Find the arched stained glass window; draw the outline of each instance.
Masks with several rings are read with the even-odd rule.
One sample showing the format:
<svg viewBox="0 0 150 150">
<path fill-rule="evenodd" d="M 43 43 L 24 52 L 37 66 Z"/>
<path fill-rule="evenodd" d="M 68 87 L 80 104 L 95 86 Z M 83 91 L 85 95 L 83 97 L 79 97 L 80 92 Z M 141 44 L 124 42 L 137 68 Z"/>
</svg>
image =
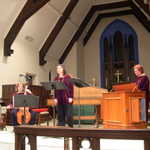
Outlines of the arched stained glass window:
<svg viewBox="0 0 150 150">
<path fill-rule="evenodd" d="M 129 82 L 133 81 L 134 80 L 134 76 L 132 67 L 136 64 L 138 63 L 138 44 L 136 32 L 134 30 L 129 24 L 121 20 L 117 19 L 107 26 L 101 36 L 100 41 L 100 59 L 101 69 L 100 67 L 101 73 L 101 87 L 111 89 L 112 85 L 120 83 Z"/>
</svg>

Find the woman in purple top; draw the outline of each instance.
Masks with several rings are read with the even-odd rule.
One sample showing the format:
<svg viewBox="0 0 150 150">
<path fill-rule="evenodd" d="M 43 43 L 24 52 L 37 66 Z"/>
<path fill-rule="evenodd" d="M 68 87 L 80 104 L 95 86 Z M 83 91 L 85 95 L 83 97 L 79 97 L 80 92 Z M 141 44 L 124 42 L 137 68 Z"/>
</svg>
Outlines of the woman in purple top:
<svg viewBox="0 0 150 150">
<path fill-rule="evenodd" d="M 57 75 L 54 80 L 58 82 L 63 82 L 66 87 L 66 89 L 56 90 L 55 91 L 55 99 L 54 99 L 56 106 L 57 104 L 58 121 L 58 126 L 65 126 L 66 122 L 67 123 L 69 127 L 73 127 L 73 105 L 72 107 L 73 99 L 73 85 L 70 81 L 71 77 L 70 75 L 66 74 L 66 72 L 63 66 L 62 65 L 58 65 L 56 69 L 57 69 Z"/>
<path fill-rule="evenodd" d="M 32 91 L 31 93 L 30 89 L 28 89 L 28 86 L 22 83 L 17 83 L 15 89 L 16 87 L 16 92 L 14 93 L 12 97 L 13 97 L 13 99 L 14 101 L 14 96 L 17 95 L 32 95 Z M 11 103 L 11 108 L 10 105 L 7 107 L 12 109 L 11 113 L 12 125 L 15 126 L 19 125 L 19 122 L 17 120 L 17 112 L 21 111 L 25 111 L 24 110 L 22 107 L 18 108 L 14 108 L 14 107 Z M 32 110 L 31 108 L 27 107 L 26 108 L 27 113 L 29 111 L 31 114 L 31 120 L 29 122 L 30 125 L 32 125 L 36 123 L 36 117 L 37 113 L 33 111 Z M 13 103 L 15 102 L 11 102 Z"/>
<path fill-rule="evenodd" d="M 134 91 L 138 90 L 145 91 L 146 106 L 146 121 L 148 121 L 148 115 L 149 101 L 149 80 L 148 76 L 144 73 L 144 71 L 143 67 L 139 64 L 138 64 L 134 66 L 134 72 L 137 78 L 136 77 L 136 81 L 135 81 L 137 86 L 134 88 Z"/>
</svg>

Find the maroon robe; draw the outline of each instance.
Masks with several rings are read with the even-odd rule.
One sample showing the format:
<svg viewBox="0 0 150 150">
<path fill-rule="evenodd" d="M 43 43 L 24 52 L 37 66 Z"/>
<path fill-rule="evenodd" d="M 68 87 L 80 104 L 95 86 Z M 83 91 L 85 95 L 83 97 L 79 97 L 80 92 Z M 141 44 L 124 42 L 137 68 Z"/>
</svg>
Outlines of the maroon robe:
<svg viewBox="0 0 150 150">
<path fill-rule="evenodd" d="M 145 91 L 146 93 L 146 99 L 149 103 L 149 80 L 147 76 L 145 75 L 144 75 L 137 77 L 136 82 L 136 83 L 138 87 L 138 89 L 142 90 L 140 91 Z"/>
<path fill-rule="evenodd" d="M 63 82 L 67 88 L 68 89 L 59 90 L 55 90 L 55 95 L 54 95 L 57 100 L 58 100 L 58 104 L 69 104 L 69 103 L 68 99 L 71 98 L 73 98 L 73 85 L 70 81 L 71 77 L 70 76 L 66 74 L 66 75 L 63 76 L 65 77 L 59 77 L 57 76 L 54 80 L 59 82 Z"/>
<path fill-rule="evenodd" d="M 145 91 L 146 106 L 146 121 L 148 121 L 148 115 L 149 101 L 150 98 L 149 93 L 149 80 L 147 76 L 145 75 L 144 75 L 137 77 L 136 82 L 136 83 L 138 87 L 138 89 L 142 90 L 140 91 Z"/>
</svg>

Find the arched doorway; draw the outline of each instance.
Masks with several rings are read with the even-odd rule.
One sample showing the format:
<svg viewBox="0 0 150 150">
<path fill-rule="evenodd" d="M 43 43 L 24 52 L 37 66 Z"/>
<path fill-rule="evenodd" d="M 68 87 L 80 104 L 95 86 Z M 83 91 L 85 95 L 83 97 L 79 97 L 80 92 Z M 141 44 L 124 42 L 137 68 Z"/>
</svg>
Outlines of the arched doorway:
<svg viewBox="0 0 150 150">
<path fill-rule="evenodd" d="M 127 23 L 121 20 L 117 19 L 110 24 L 106 27 L 100 38 L 100 58 L 101 70 L 101 87 L 109 89 L 113 88 L 112 87 L 112 85 L 120 83 L 128 82 L 132 82 L 134 80 L 134 76 L 132 67 L 139 62 L 138 51 L 138 41 L 136 33 L 132 27 Z"/>
</svg>

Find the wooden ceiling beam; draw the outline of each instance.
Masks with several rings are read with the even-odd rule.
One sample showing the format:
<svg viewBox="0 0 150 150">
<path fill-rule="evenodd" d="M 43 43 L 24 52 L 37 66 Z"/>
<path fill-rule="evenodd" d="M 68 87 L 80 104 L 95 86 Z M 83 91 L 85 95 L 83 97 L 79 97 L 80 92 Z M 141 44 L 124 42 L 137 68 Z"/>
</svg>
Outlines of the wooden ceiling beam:
<svg viewBox="0 0 150 150">
<path fill-rule="evenodd" d="M 84 45 L 85 45 L 91 36 L 98 24 L 99 24 L 100 20 L 106 17 L 109 17 L 119 15 L 117 16 L 124 15 L 133 14 L 150 33 L 150 22 L 145 15 L 135 4 L 132 0 L 127 0 L 129 1 L 126 1 L 114 3 L 105 4 L 101 5 L 97 5 L 92 7 L 94 11 L 93 10 L 93 14 L 89 17 L 87 23 L 85 20 L 88 18 L 86 18 L 88 15 L 85 17 L 85 19 L 81 25 L 70 42 L 66 48 L 64 52 L 60 58 L 59 61 L 59 63 L 63 63 L 66 58 L 71 50 L 74 44 L 79 38 L 86 26 L 94 14 L 95 13 L 98 11 L 105 10 L 120 8 L 125 7 L 129 7 L 133 9 L 131 10 L 122 11 L 118 13 L 118 12 L 105 13 L 105 14 L 98 15 L 91 27 L 87 33 L 84 39 Z"/>
<path fill-rule="evenodd" d="M 96 12 L 97 11 L 108 10 L 112 9 L 121 8 L 128 7 L 130 4 L 130 0 L 124 0 L 126 1 L 116 2 L 115 2 L 103 4 L 92 6 L 95 7 Z"/>
<path fill-rule="evenodd" d="M 124 15 L 131 14 L 135 15 L 135 16 L 142 24 L 150 33 L 150 24 L 147 18 L 141 10 L 131 1 L 130 2 L 130 8 L 132 8 L 132 10 L 128 10 L 123 12 L 121 12 L 117 14 L 117 13 L 116 11 L 116 15 Z M 111 13 L 107 13 L 99 15 L 97 17 L 92 25 L 88 31 L 83 41 L 83 45 L 85 46 L 88 41 L 92 35 L 92 34 L 96 28 L 102 18 L 114 16 L 115 15 L 112 11 Z M 126 13 L 128 14 L 125 14 Z"/>
<path fill-rule="evenodd" d="M 144 0 L 135 0 L 138 5 L 140 5 L 140 6 L 150 17 L 150 11 L 148 2 L 146 5 L 144 2 Z"/>
<path fill-rule="evenodd" d="M 46 64 L 47 60 L 46 62 L 45 57 L 51 46 L 55 40 L 59 33 L 69 17 L 73 10 L 76 6 L 79 0 L 70 0 L 69 4 L 68 5 L 64 11 L 64 12 L 57 22 L 51 33 L 49 35 L 47 39 L 40 50 L 39 55 L 39 64 L 42 65 Z"/>
<path fill-rule="evenodd" d="M 89 11 L 85 18 L 84 19 L 79 27 L 79 28 L 69 43 L 64 52 L 62 56 L 60 57 L 59 62 L 61 65 L 63 63 L 65 59 L 68 55 L 76 40 L 77 42 L 78 39 L 81 35 L 86 26 L 94 14 L 95 14 L 96 10 L 95 8 L 97 8 L 93 6 Z"/>
<path fill-rule="evenodd" d="M 26 20 L 28 19 L 34 14 L 41 8 L 51 0 L 28 0 L 24 6 L 20 13 L 11 27 L 9 31 L 4 40 L 4 56 L 11 56 L 11 54 L 12 54 L 14 50 L 11 49 L 11 47 L 18 34 L 23 26 Z"/>
<path fill-rule="evenodd" d="M 88 41 L 92 35 L 98 25 L 102 19 L 106 18 L 107 17 L 123 16 L 126 15 L 133 14 L 133 10 L 131 8 L 127 10 L 117 11 L 106 13 L 99 14 L 92 25 L 91 26 L 86 35 L 84 39 L 83 40 L 83 45 L 85 46 Z"/>
<path fill-rule="evenodd" d="M 133 13 L 135 16 L 139 21 L 147 30 L 149 33 L 150 31 L 150 22 L 143 12 L 140 10 L 141 9 L 137 7 L 134 2 L 131 2 L 131 8 L 133 9 L 134 13 Z"/>
<path fill-rule="evenodd" d="M 127 7 L 130 5 L 130 1 L 123 1 L 121 2 L 117 2 L 106 4 L 92 6 L 92 7 L 89 11 L 87 15 L 84 19 L 79 27 L 79 28 L 69 43 L 61 57 L 59 59 L 59 63 L 63 63 L 66 58 L 71 50 L 71 49 L 76 41 L 77 41 L 83 32 L 87 25 L 90 20 L 94 14 L 98 11 L 107 10 L 114 9 L 118 8 Z"/>
</svg>

